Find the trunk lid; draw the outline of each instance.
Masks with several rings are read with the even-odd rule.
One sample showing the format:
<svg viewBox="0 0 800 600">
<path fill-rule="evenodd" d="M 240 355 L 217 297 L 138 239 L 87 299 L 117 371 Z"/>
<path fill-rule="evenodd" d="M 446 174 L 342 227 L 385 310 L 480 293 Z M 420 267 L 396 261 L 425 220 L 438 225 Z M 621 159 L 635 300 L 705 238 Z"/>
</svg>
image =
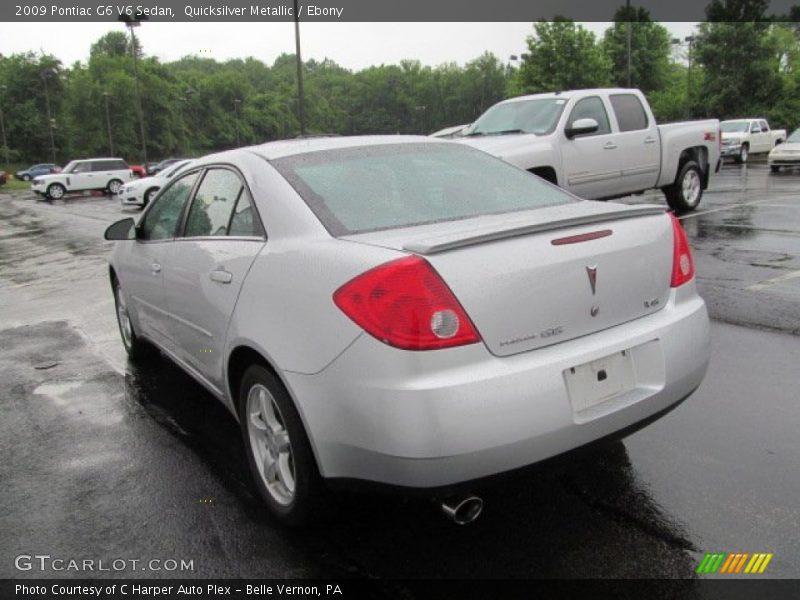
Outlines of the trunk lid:
<svg viewBox="0 0 800 600">
<path fill-rule="evenodd" d="M 509 356 L 576 338 L 654 313 L 664 306 L 669 295 L 673 250 L 672 226 L 662 207 L 577 202 L 530 211 L 349 236 L 342 239 L 416 253 L 424 256 L 439 273 L 461 303 L 491 352 L 498 356 Z"/>
</svg>

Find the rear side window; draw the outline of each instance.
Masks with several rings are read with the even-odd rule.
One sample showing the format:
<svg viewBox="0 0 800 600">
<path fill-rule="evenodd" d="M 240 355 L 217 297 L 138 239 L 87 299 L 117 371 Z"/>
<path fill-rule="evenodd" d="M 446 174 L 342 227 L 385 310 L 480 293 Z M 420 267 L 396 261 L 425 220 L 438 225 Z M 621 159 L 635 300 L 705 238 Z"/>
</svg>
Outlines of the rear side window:
<svg viewBox="0 0 800 600">
<path fill-rule="evenodd" d="M 648 118 L 644 108 L 636 95 L 632 94 L 614 94 L 609 97 L 621 132 L 640 130 L 648 128 Z"/>
<path fill-rule="evenodd" d="M 596 132 L 587 134 L 583 134 L 575 137 L 583 137 L 596 135 L 609 134 L 611 131 L 609 120 L 605 107 L 600 97 L 594 96 L 581 99 L 575 105 L 568 120 L 570 125 L 580 119 L 590 118 L 596 120 L 599 126 Z"/>
<path fill-rule="evenodd" d="M 155 203 L 145 216 L 142 226 L 143 237 L 147 240 L 159 240 L 173 238 L 184 207 L 189 198 L 198 173 L 192 173 L 175 181 L 175 183 L 159 195 Z"/>
<path fill-rule="evenodd" d="M 186 237 L 226 236 L 237 201 L 242 191 L 243 186 L 238 176 L 232 171 L 225 169 L 211 169 L 205 175 L 198 189 L 188 215 L 184 235 Z"/>
<path fill-rule="evenodd" d="M 263 231 L 259 219 L 253 207 L 251 198 L 246 189 L 243 189 L 238 200 L 231 219 L 228 236 L 263 236 Z"/>
<path fill-rule="evenodd" d="M 325 150 L 276 159 L 270 162 L 295 189 L 330 233 L 335 236 L 463 219 L 485 215 L 514 212 L 573 202 L 573 198 L 561 190 L 522 170 L 467 146 L 454 143 L 410 143 L 379 145 Z"/>
</svg>

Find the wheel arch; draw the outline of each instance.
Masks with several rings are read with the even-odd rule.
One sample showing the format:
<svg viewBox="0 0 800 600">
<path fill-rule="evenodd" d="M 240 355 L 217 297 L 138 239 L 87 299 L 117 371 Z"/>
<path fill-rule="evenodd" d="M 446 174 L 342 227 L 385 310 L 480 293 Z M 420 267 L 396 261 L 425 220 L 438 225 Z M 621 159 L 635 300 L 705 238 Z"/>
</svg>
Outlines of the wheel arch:
<svg viewBox="0 0 800 600">
<path fill-rule="evenodd" d="M 550 166 L 540 166 L 528 169 L 528 172 L 538 176 L 555 185 L 558 185 L 558 179 L 557 174 L 554 168 Z"/>
<path fill-rule="evenodd" d="M 709 183 L 710 171 L 708 159 L 708 149 L 703 146 L 695 146 L 683 150 L 679 158 L 675 175 L 675 179 L 674 183 L 677 183 L 677 179 L 683 167 L 687 162 L 694 161 L 699 165 L 701 173 L 701 182 L 703 190 L 707 189 Z"/>
<path fill-rule="evenodd" d="M 228 388 L 229 397 L 237 419 L 241 422 L 241 418 L 239 402 L 240 383 L 245 372 L 251 365 L 260 365 L 269 371 L 285 388 L 302 422 L 316 464 L 317 470 L 321 473 L 320 467 L 321 463 L 315 441 L 310 434 L 311 430 L 307 421 L 306 416 L 292 389 L 280 372 L 263 353 L 247 343 L 241 343 L 234 347 L 227 358 L 226 365 L 225 382 Z"/>
</svg>

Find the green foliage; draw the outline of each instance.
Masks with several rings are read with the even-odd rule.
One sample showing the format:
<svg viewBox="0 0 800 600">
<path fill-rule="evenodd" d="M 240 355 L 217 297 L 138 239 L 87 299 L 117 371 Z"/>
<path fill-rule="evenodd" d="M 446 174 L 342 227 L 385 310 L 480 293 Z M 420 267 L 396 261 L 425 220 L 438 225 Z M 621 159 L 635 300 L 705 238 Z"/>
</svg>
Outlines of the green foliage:
<svg viewBox="0 0 800 600">
<path fill-rule="evenodd" d="M 615 86 L 628 87 L 628 64 L 627 55 L 628 27 L 630 27 L 631 51 L 631 87 L 639 88 L 645 93 L 664 89 L 671 74 L 669 61 L 670 49 L 670 38 L 668 30 L 661 25 L 651 21 L 650 14 L 646 9 L 633 7 L 628 11 L 622 6 L 614 15 L 614 24 L 605 33 L 602 43 L 602 48 L 611 66 L 611 77 Z"/>
<path fill-rule="evenodd" d="M 610 63 L 596 42 L 594 34 L 572 20 L 557 16 L 552 22 L 540 21 L 534 25 L 535 34 L 527 39 L 528 54 L 519 70 L 519 88 L 525 93 L 532 93 L 562 90 L 602 87 L 608 85 L 611 81 Z"/>
</svg>

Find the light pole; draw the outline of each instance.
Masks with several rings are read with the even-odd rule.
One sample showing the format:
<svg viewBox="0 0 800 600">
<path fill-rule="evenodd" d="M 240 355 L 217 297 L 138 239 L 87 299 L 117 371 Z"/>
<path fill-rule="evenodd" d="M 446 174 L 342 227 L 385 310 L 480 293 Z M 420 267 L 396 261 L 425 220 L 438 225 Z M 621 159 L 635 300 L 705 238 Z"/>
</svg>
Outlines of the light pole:
<svg viewBox="0 0 800 600">
<path fill-rule="evenodd" d="M 630 0 L 626 0 L 626 5 L 627 29 L 626 33 L 627 57 L 627 87 L 632 88 L 631 63 L 631 55 L 632 35 L 631 26 L 632 28 L 631 17 L 631 13 Z"/>
<path fill-rule="evenodd" d="M 134 75 L 135 92 L 137 104 L 137 108 L 142 149 L 142 154 L 143 166 L 147 169 L 147 148 L 144 119 L 145 119 L 138 79 L 138 67 L 137 46 L 134 28 L 140 26 L 142 21 L 148 19 L 147 15 L 137 13 L 134 17 L 126 14 L 120 16 L 119 20 L 123 22 L 130 31 L 131 35 Z"/>
<path fill-rule="evenodd" d="M 109 147 L 109 156 L 113 157 L 114 153 L 113 144 L 111 123 L 110 114 L 110 93 L 104 90 L 103 94 L 105 101 L 105 106 L 107 126 L 108 139 Z"/>
<path fill-rule="evenodd" d="M 9 161 L 9 149 L 7 141 L 5 126 L 4 121 L 3 105 L 4 104 L 0 103 L 0 131 L 3 148 L 4 152 L 5 164 L 8 165 Z M 8 86 L 4 84 L 0 86 L 0 91 L 4 97 Z"/>
<path fill-rule="evenodd" d="M 304 95 L 303 88 L 303 81 L 302 64 L 300 40 L 298 1 L 294 0 L 295 33 L 296 51 L 297 76 L 298 86 L 298 113 L 301 135 L 305 135 Z"/>
<path fill-rule="evenodd" d="M 239 117 L 239 108 L 242 101 L 238 98 L 234 98 L 235 118 L 236 142 L 237 149 L 240 145 L 240 140 Z"/>
<path fill-rule="evenodd" d="M 48 67 L 41 72 L 41 76 L 43 81 L 46 105 L 46 112 L 48 124 L 51 150 L 51 157 L 52 163 L 56 164 L 56 153 L 54 137 L 53 125 L 47 80 L 56 74 L 56 70 L 52 67 Z"/>
</svg>

